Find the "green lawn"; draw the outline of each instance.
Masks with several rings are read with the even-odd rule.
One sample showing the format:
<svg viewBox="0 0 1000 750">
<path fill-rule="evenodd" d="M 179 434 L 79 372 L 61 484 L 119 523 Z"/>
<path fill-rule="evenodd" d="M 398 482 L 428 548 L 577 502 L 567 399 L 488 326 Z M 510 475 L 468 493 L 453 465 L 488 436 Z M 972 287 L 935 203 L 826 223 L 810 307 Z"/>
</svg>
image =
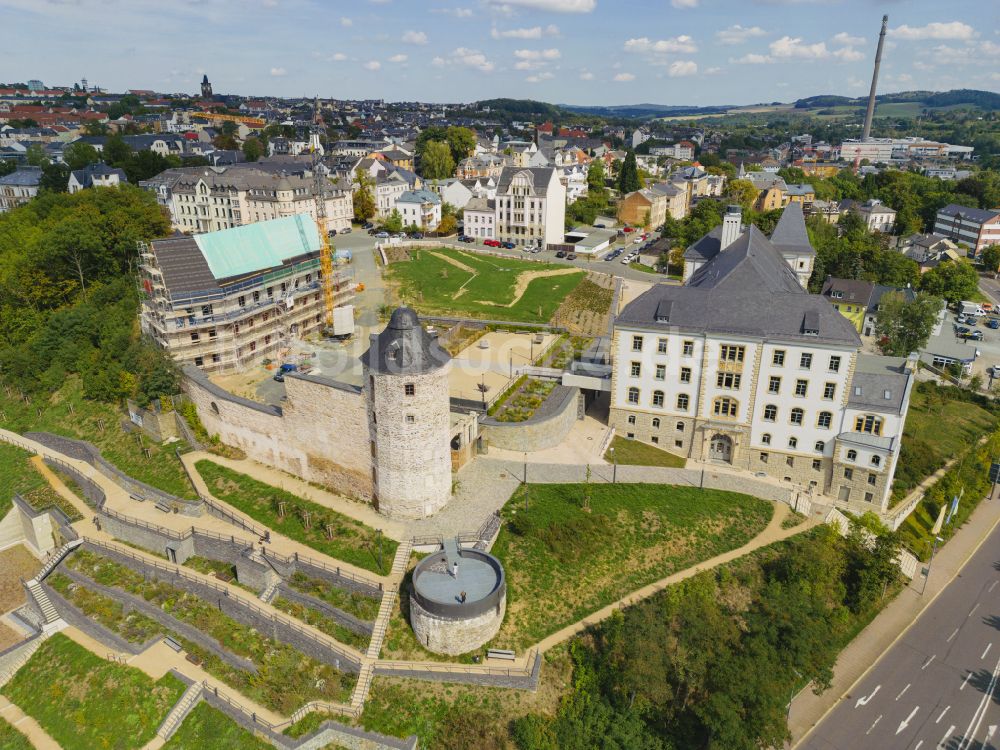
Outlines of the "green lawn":
<svg viewBox="0 0 1000 750">
<path fill-rule="evenodd" d="M 30 461 L 32 454 L 9 444 L 0 442 L 0 518 L 6 515 L 12 505 L 12 498 L 15 493 L 20 494 L 34 509 L 43 510 L 54 506 L 60 508 L 73 520 L 79 520 L 81 516 L 72 505 L 59 495 L 35 468 Z"/>
<path fill-rule="evenodd" d="M 615 460 L 621 465 L 655 466 L 660 467 L 681 468 L 685 466 L 686 460 L 682 457 L 641 441 L 626 438 L 616 435 L 604 456 L 605 460 L 611 462 Z"/>
<path fill-rule="evenodd" d="M 504 564 L 507 578 L 507 613 L 501 631 L 490 646 L 522 648 L 649 583 L 746 543 L 766 527 L 773 513 L 772 503 L 737 493 L 655 484 L 535 484 L 520 488 L 501 512 L 505 520 L 492 551 Z M 528 511 L 524 511 L 524 492 L 529 491 Z M 585 495 L 589 497 L 589 510 L 583 507 Z"/>
<path fill-rule="evenodd" d="M 173 494 L 184 497 L 196 497 L 174 450 L 185 447 L 184 443 L 160 446 L 144 435 L 143 446 L 151 450 L 150 458 L 146 458 L 134 435 L 124 433 L 119 425 L 128 415 L 109 404 L 85 399 L 79 379 L 71 375 L 62 388 L 47 398 L 39 397 L 29 404 L 6 396 L 6 392 L 0 387 L 0 410 L 7 416 L 2 426 L 15 432 L 44 431 L 91 442 L 100 449 L 105 459 L 130 476 Z M 99 426 L 103 419 L 104 429 Z"/>
<path fill-rule="evenodd" d="M 449 248 L 413 250 L 411 260 L 391 263 L 386 272 L 388 279 L 399 284 L 399 293 L 402 300 L 422 313 L 456 315 L 490 319 L 547 323 L 562 301 L 584 278 L 584 271 L 556 276 L 536 278 L 529 282 L 522 297 L 514 303 L 518 276 L 524 272 L 564 271 L 567 266 L 476 254 Z M 445 256 L 473 270 L 469 271 L 439 257 Z"/>
<path fill-rule="evenodd" d="M 65 750 L 123 750 L 142 747 L 155 735 L 156 729 L 185 690 L 184 684 L 169 673 L 155 682 L 139 670 L 105 661 L 58 632 L 48 639 L 2 690 L 4 695 L 37 721 Z"/>
<path fill-rule="evenodd" d="M 995 427 L 998 420 L 996 416 L 975 403 L 955 398 L 959 394 L 957 389 L 941 388 L 929 383 L 918 383 L 912 393 L 904 431 L 900 456 L 894 479 L 892 503 L 900 502 L 911 490 L 953 458 L 973 447 L 977 441 Z"/>
<path fill-rule="evenodd" d="M 308 657 L 297 649 L 232 619 L 218 610 L 214 604 L 161 581 L 146 580 L 142 574 L 109 559 L 85 550 L 79 550 L 68 559 L 70 566 L 101 585 L 115 587 L 137 596 L 215 639 L 224 649 L 253 663 L 258 671 L 254 674 L 235 668 L 212 654 L 182 640 L 185 649 L 201 658 L 205 670 L 246 696 L 277 712 L 288 715 L 310 700 L 344 701 L 349 697 L 357 676 L 335 670 L 332 666 Z"/>
<path fill-rule="evenodd" d="M 7 750 L 34 750 L 34 747 L 26 737 L 5 720 L 0 717 L 0 748 Z"/>
<path fill-rule="evenodd" d="M 273 746 L 269 743 L 259 739 L 217 709 L 202 701 L 188 715 L 168 742 L 163 746 L 163 750 L 217 750 L 221 748 L 238 748 L 242 750 L 270 750 Z"/>
<path fill-rule="evenodd" d="M 379 543 L 375 530 L 347 516 L 222 466 L 207 459 L 196 462 L 196 468 L 215 497 L 241 511 L 262 524 L 331 557 L 380 574 L 389 570 L 398 543 L 383 536 L 381 542 L 381 571 L 379 567 Z M 310 528 L 305 527 L 304 512 L 310 513 Z M 280 504 L 285 503 L 285 517 L 279 516 Z M 332 537 L 327 531 L 327 526 L 332 527 Z"/>
</svg>

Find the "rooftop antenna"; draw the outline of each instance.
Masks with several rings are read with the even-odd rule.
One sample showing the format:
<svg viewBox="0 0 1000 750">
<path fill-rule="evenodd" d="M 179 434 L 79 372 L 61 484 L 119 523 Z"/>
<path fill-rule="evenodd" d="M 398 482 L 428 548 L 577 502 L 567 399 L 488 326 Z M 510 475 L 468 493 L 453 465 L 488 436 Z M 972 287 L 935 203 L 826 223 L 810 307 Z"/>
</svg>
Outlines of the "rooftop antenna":
<svg viewBox="0 0 1000 750">
<path fill-rule="evenodd" d="M 869 140 L 876 101 L 876 90 L 885 37 L 887 29 L 888 15 L 884 15 L 882 21 L 875 59 L 874 69 L 862 135 L 862 141 Z"/>
</svg>

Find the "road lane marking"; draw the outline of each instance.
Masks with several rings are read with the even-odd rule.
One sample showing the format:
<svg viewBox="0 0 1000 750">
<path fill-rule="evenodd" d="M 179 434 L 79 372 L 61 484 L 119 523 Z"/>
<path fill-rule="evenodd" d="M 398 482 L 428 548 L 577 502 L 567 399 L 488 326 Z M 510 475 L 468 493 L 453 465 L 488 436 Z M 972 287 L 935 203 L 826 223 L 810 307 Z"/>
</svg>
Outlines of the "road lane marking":
<svg viewBox="0 0 1000 750">
<path fill-rule="evenodd" d="M 941 713 L 935 721 L 935 723 L 939 723 L 948 711 L 950 709 L 950 705 L 944 708 Z"/>
<path fill-rule="evenodd" d="M 970 611 L 968 615 L 967 614 L 967 618 L 971 617 L 972 615 L 978 607 L 979 603 L 977 602 Z"/>
<path fill-rule="evenodd" d="M 865 706 L 879 691 L 881 686 L 877 685 L 874 689 L 871 694 L 866 697 L 859 698 L 856 703 L 856 708 L 860 706 Z"/>
<path fill-rule="evenodd" d="M 966 676 L 960 688 L 960 691 L 963 690 L 968 682 L 972 675 L 972 671 L 969 671 Z"/>
<path fill-rule="evenodd" d="M 909 723 L 919 710 L 919 706 L 916 706 L 905 720 L 901 721 L 895 733 L 897 735 L 903 731 L 909 724 Z"/>
<path fill-rule="evenodd" d="M 948 728 L 947 731 L 937 745 L 936 750 L 946 750 L 947 744 L 946 746 L 947 741 L 952 735 L 956 727 L 953 725 Z"/>
<path fill-rule="evenodd" d="M 988 593 L 991 593 L 998 583 L 998 581 L 994 581 L 993 583 L 988 590 Z"/>
<path fill-rule="evenodd" d="M 958 633 L 960 628 L 956 628 L 946 641 L 947 642 L 951 642 L 951 641 Z"/>
<path fill-rule="evenodd" d="M 935 659 L 936 655 L 937 654 L 934 654 L 929 657 L 926 662 L 922 665 L 921 670 L 923 670 Z"/>
<path fill-rule="evenodd" d="M 992 645 L 992 641 L 990 644 L 989 643 L 981 656 L 981 660 L 985 658 L 986 655 L 990 649 Z"/>
<path fill-rule="evenodd" d="M 866 733 L 866 735 L 870 735 L 870 734 L 881 719 L 882 718 L 882 714 L 880 714 L 875 720 Z"/>
<path fill-rule="evenodd" d="M 992 701 L 993 692 L 997 681 L 998 673 L 1000 673 L 1000 659 L 999 657 L 997 663 L 992 672 L 990 682 L 987 691 L 985 691 L 980 703 L 969 724 L 957 749 L 960 750 L 970 747 L 988 708 L 988 704 Z"/>
<path fill-rule="evenodd" d="M 990 741 L 995 733 L 997 729 L 997 725 L 989 725 L 987 733 L 985 739 L 986 741 Z"/>
<path fill-rule="evenodd" d="M 896 697 L 895 700 L 898 701 L 911 685 L 911 683 L 908 683 Z"/>
<path fill-rule="evenodd" d="M 914 746 L 913 750 L 919 750 L 923 743 L 923 740 L 921 740 Z"/>
</svg>

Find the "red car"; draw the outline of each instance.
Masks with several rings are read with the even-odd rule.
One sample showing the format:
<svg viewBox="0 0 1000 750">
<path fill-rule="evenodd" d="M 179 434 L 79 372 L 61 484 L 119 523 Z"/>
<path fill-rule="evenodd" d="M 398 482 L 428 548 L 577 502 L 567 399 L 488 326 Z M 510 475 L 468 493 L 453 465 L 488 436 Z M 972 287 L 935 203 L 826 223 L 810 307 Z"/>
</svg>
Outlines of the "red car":
<svg viewBox="0 0 1000 750">
<path fill-rule="evenodd" d="M 483 245 L 490 247 L 500 247 L 502 243 L 498 240 L 494 239 L 485 239 Z"/>
<path fill-rule="evenodd" d="M 635 231 L 635 228 L 627 226 L 622 229 L 626 233 L 630 233 Z"/>
</svg>

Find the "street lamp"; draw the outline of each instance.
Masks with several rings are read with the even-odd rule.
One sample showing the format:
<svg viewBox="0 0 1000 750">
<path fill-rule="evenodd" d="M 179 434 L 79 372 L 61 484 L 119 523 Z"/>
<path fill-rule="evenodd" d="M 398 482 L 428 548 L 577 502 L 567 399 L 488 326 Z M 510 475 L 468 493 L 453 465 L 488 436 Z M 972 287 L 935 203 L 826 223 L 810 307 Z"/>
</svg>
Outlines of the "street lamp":
<svg viewBox="0 0 1000 750">
<path fill-rule="evenodd" d="M 921 596 L 923 596 L 931 570 L 931 568 L 938 544 L 939 543 L 944 541 L 942 537 L 936 535 L 928 565 L 924 573 L 924 578 L 922 587 L 920 593 Z"/>
<path fill-rule="evenodd" d="M 527 470 L 527 453 L 526 450 L 523 454 L 523 482 L 524 486 L 525 506 L 526 513 L 528 509 L 528 497 Z"/>
<path fill-rule="evenodd" d="M 612 456 L 613 462 L 613 476 L 612 483 L 614 484 L 616 483 L 617 465 L 617 459 L 615 453 L 615 448 L 611 447 L 609 450 Z"/>
</svg>

